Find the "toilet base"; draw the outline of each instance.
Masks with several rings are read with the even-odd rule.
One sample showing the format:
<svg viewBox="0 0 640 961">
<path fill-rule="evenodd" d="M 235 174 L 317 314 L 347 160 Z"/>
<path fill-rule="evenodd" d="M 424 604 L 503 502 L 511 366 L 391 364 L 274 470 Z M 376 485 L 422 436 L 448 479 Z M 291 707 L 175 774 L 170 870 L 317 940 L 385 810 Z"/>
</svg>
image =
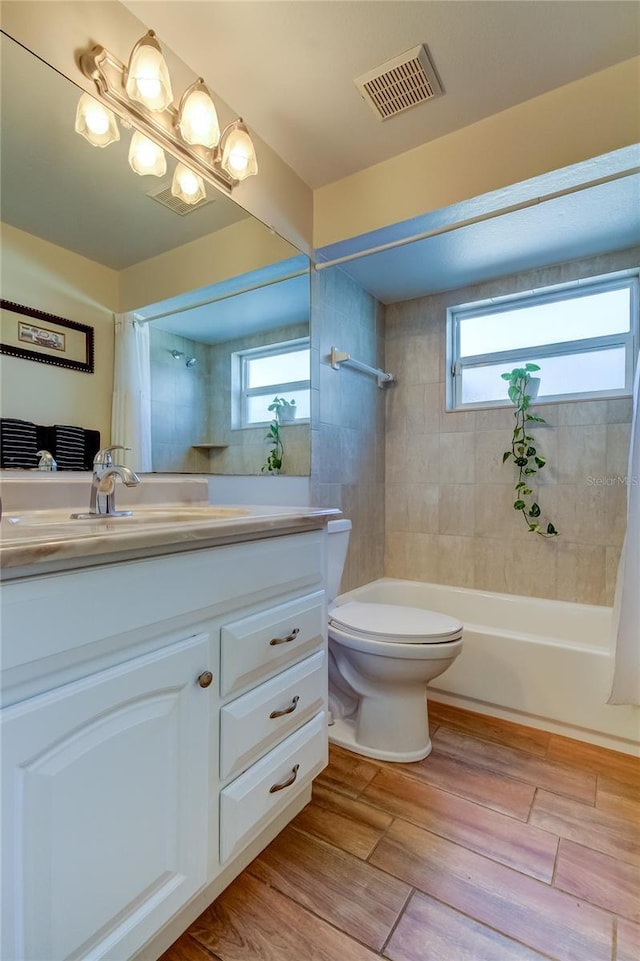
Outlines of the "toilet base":
<svg viewBox="0 0 640 961">
<path fill-rule="evenodd" d="M 411 752 L 401 752 L 378 749 L 360 744 L 356 739 L 356 722 L 351 718 L 338 718 L 328 727 L 329 742 L 337 745 L 357 754 L 374 759 L 395 762 L 414 762 L 422 760 L 430 754 L 432 750 L 431 739 L 427 737 L 427 743 L 418 750 Z"/>
</svg>

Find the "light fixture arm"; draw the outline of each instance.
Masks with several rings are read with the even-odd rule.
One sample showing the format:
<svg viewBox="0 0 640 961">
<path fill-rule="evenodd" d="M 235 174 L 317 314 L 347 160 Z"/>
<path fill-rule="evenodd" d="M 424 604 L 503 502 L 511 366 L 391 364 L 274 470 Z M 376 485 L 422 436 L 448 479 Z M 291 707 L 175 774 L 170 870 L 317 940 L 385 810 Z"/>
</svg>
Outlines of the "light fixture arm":
<svg viewBox="0 0 640 961">
<path fill-rule="evenodd" d="M 176 133 L 179 116 L 178 111 L 172 104 L 160 113 L 154 113 L 146 109 L 144 105 L 130 100 L 125 91 L 127 67 L 104 47 L 98 45 L 80 55 L 79 64 L 84 75 L 95 82 L 99 99 L 123 120 L 154 141 L 179 161 L 184 163 L 205 180 L 213 184 L 229 196 L 232 190 L 239 182 L 219 166 L 220 155 L 218 146 L 212 150 L 182 142 Z M 225 130 L 232 126 L 233 122 Z"/>
</svg>

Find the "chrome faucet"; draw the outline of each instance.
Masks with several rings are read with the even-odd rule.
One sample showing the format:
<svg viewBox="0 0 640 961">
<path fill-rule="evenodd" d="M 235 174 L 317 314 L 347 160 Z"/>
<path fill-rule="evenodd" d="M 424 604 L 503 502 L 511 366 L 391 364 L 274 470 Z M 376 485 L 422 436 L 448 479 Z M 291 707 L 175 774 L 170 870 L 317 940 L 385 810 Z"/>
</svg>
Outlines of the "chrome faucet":
<svg viewBox="0 0 640 961">
<path fill-rule="evenodd" d="M 128 487 L 135 487 L 140 483 L 140 479 L 136 473 L 127 467 L 113 463 L 111 452 L 115 450 L 130 450 L 122 445 L 115 445 L 98 451 L 94 459 L 89 512 L 82 514 L 73 514 L 72 517 L 78 519 L 86 519 L 94 517 L 125 516 L 130 516 L 132 511 L 116 511 L 115 506 L 115 486 L 118 477 Z"/>
<path fill-rule="evenodd" d="M 52 454 L 48 451 L 43 449 L 37 452 L 36 456 L 40 458 L 37 469 L 41 471 L 57 471 L 57 464 Z"/>
</svg>

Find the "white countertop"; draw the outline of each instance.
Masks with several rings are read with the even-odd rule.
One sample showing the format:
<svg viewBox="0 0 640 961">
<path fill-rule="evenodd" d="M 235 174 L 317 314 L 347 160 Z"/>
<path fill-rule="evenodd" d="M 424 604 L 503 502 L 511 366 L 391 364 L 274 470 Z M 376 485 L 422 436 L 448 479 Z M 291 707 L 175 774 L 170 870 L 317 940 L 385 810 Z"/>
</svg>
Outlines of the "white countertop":
<svg viewBox="0 0 640 961">
<path fill-rule="evenodd" d="M 339 516 L 340 511 L 302 506 L 292 507 L 256 505 L 211 505 L 201 496 L 207 489 L 201 480 L 158 479 L 136 488 L 134 500 L 120 488 L 118 509 L 132 509 L 131 517 L 72 519 L 71 513 L 86 510 L 85 497 L 77 497 L 80 492 L 88 494 L 88 485 L 77 478 L 54 479 L 32 476 L 3 476 L 1 485 L 4 509 L 0 527 L 0 577 L 5 580 L 152 556 L 157 556 L 306 531 L 322 529 L 330 517 Z M 41 510 L 30 509 L 36 503 Z"/>
<path fill-rule="evenodd" d="M 65 510 L 58 518 L 44 523 L 32 522 L 27 512 L 21 520 L 5 515 L 0 523 L 0 567 L 2 580 L 143 557 L 156 556 L 312 530 L 321 529 L 329 518 L 339 515 L 340 511 L 299 507 L 289 508 L 264 506 L 211 508 L 213 516 L 190 516 L 180 520 L 168 519 L 180 506 L 172 505 L 165 510 L 157 510 L 162 519 L 153 516 L 154 512 L 141 509 L 128 518 L 85 520 L 71 520 Z"/>
</svg>

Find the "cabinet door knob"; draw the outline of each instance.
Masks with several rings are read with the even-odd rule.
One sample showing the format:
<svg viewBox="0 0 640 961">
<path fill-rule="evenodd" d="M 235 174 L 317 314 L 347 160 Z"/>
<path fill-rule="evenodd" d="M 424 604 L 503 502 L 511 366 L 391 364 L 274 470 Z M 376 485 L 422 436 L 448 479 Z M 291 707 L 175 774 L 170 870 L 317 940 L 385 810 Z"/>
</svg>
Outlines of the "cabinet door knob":
<svg viewBox="0 0 640 961">
<path fill-rule="evenodd" d="M 300 764 L 296 764 L 292 769 L 291 775 L 283 782 L 272 785 L 269 790 L 269 793 L 274 793 L 284 789 L 289 786 L 290 786 L 296 781 L 299 768 Z"/>
<path fill-rule="evenodd" d="M 270 646 L 277 645 L 294 641 L 300 632 L 300 628 L 294 628 L 292 632 L 288 635 L 284 637 L 278 637 L 270 639 Z"/>
<path fill-rule="evenodd" d="M 297 695 L 293 697 L 291 705 L 285 709 L 272 711 L 269 715 L 269 719 L 275 719 L 292 713 L 295 711 L 299 701 L 299 697 Z"/>
<path fill-rule="evenodd" d="M 198 679 L 198 683 L 201 688 L 205 689 L 209 687 L 213 681 L 214 678 L 212 672 L 208 671 L 205 671 L 199 675 Z"/>
</svg>

